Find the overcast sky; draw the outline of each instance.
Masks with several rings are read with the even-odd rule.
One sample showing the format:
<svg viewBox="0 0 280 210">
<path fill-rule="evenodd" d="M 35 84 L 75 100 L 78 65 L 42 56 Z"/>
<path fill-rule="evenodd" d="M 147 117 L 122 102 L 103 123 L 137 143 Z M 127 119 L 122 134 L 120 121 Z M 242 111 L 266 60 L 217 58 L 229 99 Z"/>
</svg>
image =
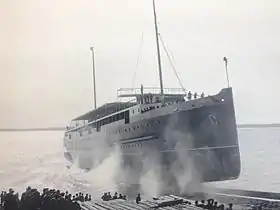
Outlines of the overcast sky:
<svg viewBox="0 0 280 210">
<path fill-rule="evenodd" d="M 44 0 L 0 0 L 0 97 L 0 127 L 37 127 L 53 125 L 65 125 L 74 117 L 91 109 L 93 103 L 92 90 L 92 66 L 89 48 L 93 44 L 96 50 L 97 94 L 98 105 L 116 100 L 116 89 L 122 87 L 139 87 L 141 83 L 145 86 L 159 86 L 156 58 L 156 50 L 151 0 Z M 218 0 L 156 0 L 159 26 L 159 30 L 168 49 L 174 58 L 176 67 L 186 88 L 197 92 L 215 93 L 226 86 L 226 82 L 222 58 L 227 55 L 229 68 L 230 82 L 233 87 L 237 121 L 241 123 L 259 123 L 280 122 L 280 81 L 280 0 L 236 0 L 232 1 Z M 164 87 L 180 87 L 167 58 L 162 50 Z M 142 32 L 143 40 L 138 68 L 136 64 L 140 49 Z M 136 71 L 136 77 L 133 85 L 133 76 Z"/>
</svg>

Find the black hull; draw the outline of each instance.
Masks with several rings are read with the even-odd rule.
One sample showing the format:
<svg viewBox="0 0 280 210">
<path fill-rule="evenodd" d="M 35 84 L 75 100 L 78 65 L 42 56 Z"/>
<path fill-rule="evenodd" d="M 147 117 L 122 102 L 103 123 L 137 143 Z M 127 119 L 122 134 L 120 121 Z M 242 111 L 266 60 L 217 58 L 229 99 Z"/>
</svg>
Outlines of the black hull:
<svg viewBox="0 0 280 210">
<path fill-rule="evenodd" d="M 196 176 L 199 176 L 200 182 L 205 182 L 229 180 L 238 178 L 241 170 L 240 157 L 234 108 L 231 89 L 227 89 L 222 95 L 224 102 L 219 101 L 209 106 L 204 106 L 188 110 L 179 111 L 174 113 L 129 124 L 131 132 L 123 133 L 122 138 L 120 141 L 123 154 L 124 163 L 135 171 L 149 170 L 149 167 L 145 169 L 143 161 L 154 162 L 161 166 L 162 174 L 176 175 L 186 169 L 191 173 L 195 170 Z M 133 127 L 141 127 L 134 132 Z M 193 166 L 184 166 L 186 164 Z M 214 102 L 217 99 L 213 98 Z"/>
</svg>

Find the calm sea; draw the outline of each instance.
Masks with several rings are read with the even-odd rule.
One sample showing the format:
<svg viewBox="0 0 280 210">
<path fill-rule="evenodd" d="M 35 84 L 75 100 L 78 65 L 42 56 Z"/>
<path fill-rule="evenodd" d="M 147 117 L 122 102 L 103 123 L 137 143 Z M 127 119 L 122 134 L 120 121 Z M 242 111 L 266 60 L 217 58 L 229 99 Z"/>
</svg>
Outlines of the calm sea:
<svg viewBox="0 0 280 210">
<path fill-rule="evenodd" d="M 82 191 L 89 191 L 94 194 L 98 195 L 105 190 L 115 190 L 115 186 L 112 178 L 115 170 L 114 157 L 102 166 L 87 173 L 75 167 L 67 168 L 68 163 L 63 156 L 63 132 L 59 131 L 51 131 L 46 132 L 0 132 L 0 186 L 3 190 L 11 187 L 19 191 L 23 191 L 28 185 L 42 189 L 44 187 L 53 187 L 61 189 L 67 189 L 71 192 Z M 253 129 L 238 129 L 240 147 L 242 158 L 242 170 L 239 180 L 215 183 L 210 184 L 221 187 L 280 192 L 280 128 L 255 128 Z"/>
</svg>

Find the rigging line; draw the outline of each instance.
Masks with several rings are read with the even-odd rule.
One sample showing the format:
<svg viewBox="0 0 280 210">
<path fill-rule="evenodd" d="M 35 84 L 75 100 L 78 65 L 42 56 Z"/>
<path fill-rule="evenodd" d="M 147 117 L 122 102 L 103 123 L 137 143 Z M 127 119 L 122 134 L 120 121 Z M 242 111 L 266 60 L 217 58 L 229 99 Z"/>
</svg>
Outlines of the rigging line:
<svg viewBox="0 0 280 210">
<path fill-rule="evenodd" d="M 176 70 L 174 63 L 172 61 L 171 57 L 168 52 L 166 46 L 165 46 L 161 35 L 159 33 L 160 40 L 166 54 L 168 58 L 172 68 L 175 74 L 175 75 L 177 78 L 179 82 L 181 87 L 184 91 L 185 93 L 186 91 L 186 89 L 185 89 L 183 84 L 179 76 L 177 71 Z"/>
<path fill-rule="evenodd" d="M 143 41 L 144 31 L 142 31 L 141 40 L 139 49 L 138 54 L 137 60 L 136 62 L 136 66 L 132 80 L 132 88 L 134 88 L 135 79 L 137 71 L 139 64 L 140 57 L 142 49 Z"/>
</svg>

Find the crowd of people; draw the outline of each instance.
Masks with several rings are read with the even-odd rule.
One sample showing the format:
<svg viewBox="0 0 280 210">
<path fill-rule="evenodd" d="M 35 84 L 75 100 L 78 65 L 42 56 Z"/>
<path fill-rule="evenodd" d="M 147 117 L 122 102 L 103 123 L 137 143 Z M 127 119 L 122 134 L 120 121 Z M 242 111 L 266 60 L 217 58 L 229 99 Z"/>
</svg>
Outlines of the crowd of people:
<svg viewBox="0 0 280 210">
<path fill-rule="evenodd" d="M 0 203 L 0 210 L 66 210 L 77 210 L 81 209 L 79 202 L 91 201 L 91 195 L 87 194 L 84 194 L 80 192 L 74 195 L 67 192 L 69 191 L 63 192 L 59 190 L 45 188 L 41 194 L 37 189 L 33 189 L 29 186 L 24 193 L 20 196 L 11 189 L 10 188 L 8 192 L 4 191 L 1 192 Z M 205 200 L 195 201 L 194 204 L 188 201 L 187 204 L 190 205 L 194 205 L 203 209 L 214 210 L 233 210 L 233 204 L 231 203 L 227 205 L 220 204 L 213 199 L 208 199 L 206 203 Z M 278 204 L 273 202 L 262 202 L 258 203 L 252 203 L 248 205 L 254 207 L 251 209 L 279 209 Z M 101 198 L 104 201 L 108 201 L 113 200 L 120 199 L 127 200 L 126 195 L 118 194 L 117 192 L 112 196 L 110 192 L 105 192 Z M 136 198 L 136 203 L 138 204 L 142 201 L 139 193 Z"/>
<path fill-rule="evenodd" d="M 105 192 L 101 198 L 103 201 L 108 201 L 117 199 L 121 199 L 126 200 L 126 198 L 127 200 L 126 195 L 118 194 L 116 191 L 115 194 L 112 196 L 110 192 Z"/>
<path fill-rule="evenodd" d="M 90 201 L 92 196 L 88 194 L 78 193 L 74 195 L 67 192 L 69 191 L 63 192 L 59 190 L 45 188 L 41 194 L 37 189 L 33 189 L 30 187 L 28 187 L 25 192 L 24 191 L 20 197 L 18 193 L 14 193 L 14 189 L 9 189 L 9 192 L 3 191 L 1 193 L 1 204 L 0 209 L 3 210 L 50 210 L 48 209 L 57 210 L 65 210 L 63 209 L 72 210 L 77 210 L 81 209 L 77 201 L 81 202 Z"/>
<path fill-rule="evenodd" d="M 195 206 L 205 209 L 214 210 L 233 210 L 233 205 L 232 203 L 228 204 L 228 206 L 226 209 L 225 206 L 226 205 L 222 204 L 218 205 L 218 202 L 213 199 L 209 199 L 208 199 L 206 204 L 205 201 L 206 200 L 201 200 L 201 202 L 197 201 L 195 201 Z"/>
</svg>

